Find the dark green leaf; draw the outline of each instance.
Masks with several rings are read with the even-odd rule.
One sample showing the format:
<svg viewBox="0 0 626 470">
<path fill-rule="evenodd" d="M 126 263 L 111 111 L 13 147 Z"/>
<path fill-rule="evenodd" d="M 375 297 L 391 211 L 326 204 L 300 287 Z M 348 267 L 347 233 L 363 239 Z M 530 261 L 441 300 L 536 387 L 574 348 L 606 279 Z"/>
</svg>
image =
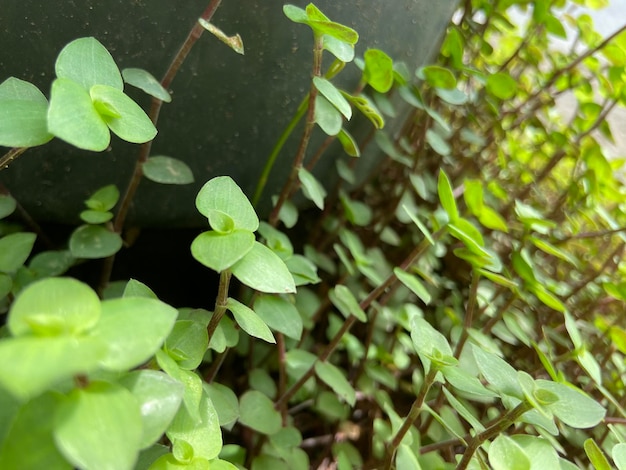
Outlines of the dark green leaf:
<svg viewBox="0 0 626 470">
<path fill-rule="evenodd" d="M 286 335 L 287 336 L 296 340 L 300 340 L 303 328 L 302 319 L 295 306 L 290 302 L 278 296 L 270 295 L 259 295 L 254 303 L 254 310 L 258 315 L 269 327 Z"/>
<path fill-rule="evenodd" d="M 16 208 L 16 202 L 14 198 L 8 195 L 0 194 L 0 219 L 4 218 L 8 216 L 14 212 Z"/>
<path fill-rule="evenodd" d="M 273 402 L 265 395 L 259 391 L 251 390 L 244 393 L 240 398 L 240 423 L 254 430 L 267 435 L 273 435 L 281 429 L 281 417 L 279 412 L 275 410 Z"/>
<path fill-rule="evenodd" d="M 325 383 L 339 396 L 351 406 L 354 406 L 356 399 L 356 393 L 353 387 L 352 387 L 339 368 L 329 363 L 317 361 L 315 364 L 315 371 L 317 376 Z"/>
<path fill-rule="evenodd" d="M 354 139 L 351 134 L 349 134 L 343 127 L 337 135 L 337 137 L 341 144 L 344 150 L 349 156 L 354 157 L 360 157 L 360 150 L 357 143 Z"/>
<path fill-rule="evenodd" d="M 0 237 L 0 272 L 11 273 L 17 271 L 25 262 L 29 256 L 35 243 L 36 237 L 34 233 L 19 232 Z"/>
<path fill-rule="evenodd" d="M 431 296 L 429 292 L 417 277 L 400 269 L 401 268 L 394 268 L 394 273 L 398 279 L 416 295 L 427 305 L 431 302 Z"/>
<path fill-rule="evenodd" d="M 344 285 L 339 284 L 332 289 L 328 294 L 331 301 L 341 312 L 346 317 L 355 316 L 360 322 L 367 322 L 367 316 L 349 289 Z"/>
<path fill-rule="evenodd" d="M 324 210 L 324 199 L 326 196 L 326 192 L 324 188 L 314 176 L 304 168 L 299 168 L 298 177 L 302 185 L 305 196 L 309 199 L 313 201 L 320 210 Z"/>
</svg>

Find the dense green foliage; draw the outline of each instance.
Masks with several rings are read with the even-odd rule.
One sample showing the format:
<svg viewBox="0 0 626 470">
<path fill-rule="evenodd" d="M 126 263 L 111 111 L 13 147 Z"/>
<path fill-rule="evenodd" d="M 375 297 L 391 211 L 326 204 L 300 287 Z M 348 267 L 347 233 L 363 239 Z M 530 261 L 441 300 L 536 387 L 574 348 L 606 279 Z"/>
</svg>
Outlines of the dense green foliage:
<svg viewBox="0 0 626 470">
<path fill-rule="evenodd" d="M 106 185 L 86 200 L 82 220 L 63 249 L 33 253 L 36 235 L 7 221 L 0 237 L 0 296 L 6 320 L 0 341 L 0 469 L 305 469 L 309 468 L 488 469 L 561 469 L 626 467 L 625 357 L 626 353 L 626 291 L 624 185 L 615 173 L 622 161 L 608 159 L 599 140 L 612 138 L 605 117 L 613 107 L 626 105 L 626 29 L 606 40 L 595 33 L 589 17 L 565 14 L 572 1 L 465 1 L 449 27 L 436 63 L 413 72 L 375 48 L 354 59 L 357 32 L 326 17 L 317 7 L 284 6 L 285 17 L 312 31 L 313 51 L 311 88 L 269 158 L 251 202 L 229 175 L 212 178 L 199 191 L 195 204 L 210 228 L 196 237 L 189 250 L 199 263 L 220 274 L 214 311 L 171 307 L 138 279 L 107 287 L 110 262 L 124 244 L 124 219 L 139 180 L 133 176 L 126 191 Z M 194 178 L 184 161 L 149 154 L 160 105 L 171 96 L 149 73 L 135 68 L 120 72 L 108 51 L 93 37 L 70 42 L 59 54 L 49 102 L 32 84 L 11 77 L 0 84 L 0 144 L 13 147 L 2 163 L 56 136 L 86 150 L 105 150 L 113 133 L 140 146 L 136 176 L 167 184 L 190 184 Z M 284 142 L 304 118 L 301 142 L 283 189 L 265 186 Z M 98 290 L 64 275 L 71 266 L 92 258 L 108 258 Z M 149 117 L 123 93 L 123 80 L 151 94 L 158 105 Z M 190 39 L 207 30 L 242 54 L 240 37 L 226 35 L 209 22 L 216 8 L 208 8 Z M 362 71 L 360 83 L 351 91 L 340 90 L 331 80 L 353 59 Z M 335 158 L 338 176 L 335 185 L 322 185 L 313 170 L 319 158 Z M 551 38 L 564 36 L 567 25 L 585 50 L 548 51 Z M 370 121 L 371 133 L 361 141 L 350 135 L 348 122 L 357 112 Z M 261 221 L 254 206 L 265 191 L 275 193 L 273 211 Z M 555 108 L 555 99 L 569 93 L 577 103 L 572 117 L 563 118 Z M 381 162 L 370 175 L 359 174 L 358 157 L 364 154 Z M 0 216 L 8 218 L 18 205 L 7 191 L 0 198 Z M 525 9 L 530 19 L 521 32 L 509 18 L 513 8 Z M 314 131 L 328 135 L 320 149 L 308 149 Z M 300 191 L 313 204 L 299 211 L 292 198 Z M 322 154 L 337 139 L 346 155 Z M 602 1 L 573 1 L 599 7 Z M 293 234 L 307 232 L 304 242 Z"/>
</svg>

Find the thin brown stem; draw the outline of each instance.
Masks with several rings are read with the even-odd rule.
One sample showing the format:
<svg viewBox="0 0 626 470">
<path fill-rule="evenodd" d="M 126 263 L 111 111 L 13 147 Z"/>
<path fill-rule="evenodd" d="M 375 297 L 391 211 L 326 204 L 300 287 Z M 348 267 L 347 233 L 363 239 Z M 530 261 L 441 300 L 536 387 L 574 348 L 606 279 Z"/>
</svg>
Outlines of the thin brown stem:
<svg viewBox="0 0 626 470">
<path fill-rule="evenodd" d="M 4 170 L 4 169 L 8 168 L 9 164 L 11 163 L 26 151 L 30 147 L 16 147 L 10 149 L 7 153 L 0 157 L 0 171 Z"/>
<path fill-rule="evenodd" d="M 231 270 L 225 270 L 220 273 L 220 279 L 219 283 L 218 294 L 215 305 L 214 311 L 207 328 L 209 343 L 220 321 L 227 309 L 228 293 L 231 274 Z"/>
</svg>

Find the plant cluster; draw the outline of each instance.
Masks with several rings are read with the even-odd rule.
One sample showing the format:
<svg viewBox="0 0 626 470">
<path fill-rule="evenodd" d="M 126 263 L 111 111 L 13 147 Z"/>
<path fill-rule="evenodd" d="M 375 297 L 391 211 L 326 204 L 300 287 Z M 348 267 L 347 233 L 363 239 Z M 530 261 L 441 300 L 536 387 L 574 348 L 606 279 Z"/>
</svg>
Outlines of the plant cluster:
<svg viewBox="0 0 626 470">
<path fill-rule="evenodd" d="M 284 6 L 285 16 L 313 32 L 311 86 L 270 156 L 251 201 L 228 175 L 211 178 L 198 193 L 196 206 L 209 225 L 189 247 L 195 260 L 220 275 L 213 310 L 169 306 L 139 280 L 108 283 L 114 256 L 123 247 L 125 215 L 142 176 L 166 184 L 189 184 L 194 178 L 183 161 L 149 155 L 161 105 L 171 99 L 167 90 L 194 43 L 206 29 L 242 54 L 242 39 L 222 33 L 210 21 L 221 2 L 212 0 L 160 82 L 141 69 L 118 70 L 109 52 L 94 38 L 76 39 L 59 53 L 49 100 L 31 84 L 12 77 L 0 84 L 0 145 L 14 147 L 3 158 L 3 165 L 55 136 L 88 151 L 107 148 L 111 132 L 130 142 L 141 143 L 136 168 L 125 191 L 106 185 L 87 199 L 82 221 L 62 249 L 34 252 L 37 235 L 7 221 L 0 239 L 0 295 L 7 320 L 0 341 L 0 467 L 8 469 L 342 469 L 529 469 L 626 468 L 626 325 L 623 314 L 626 292 L 624 185 L 615 174 L 622 161 L 607 159 L 598 137 L 612 138 L 605 116 L 616 106 L 626 106 L 626 25 L 607 39 L 597 34 L 588 16 L 568 13 L 573 3 L 602 7 L 602 0 L 465 1 L 450 24 L 436 63 L 412 71 L 375 48 L 355 60 L 356 30 L 332 21 L 315 6 Z M 288 179 L 281 189 L 265 186 L 283 146 L 303 119 L 302 133 Z M 63 274 L 76 263 L 105 258 L 101 285 L 93 287 Z M 352 61 L 363 72 L 355 90 L 340 90 L 332 81 Z M 320 158 L 335 158 L 338 178 L 333 186 L 321 184 L 313 169 Z M 147 116 L 123 91 L 123 82 L 140 87 L 155 98 Z M 350 135 L 348 122 L 354 111 L 371 122 L 371 132 L 361 141 Z M 565 121 L 555 108 L 555 99 L 568 92 L 576 101 L 575 113 Z M 550 50 L 551 37 L 564 37 L 568 26 L 577 37 L 570 51 Z M 367 150 L 381 161 L 370 175 L 358 174 L 358 157 Z M 266 191 L 275 192 L 268 220 L 260 220 L 254 207 Z M 0 215 L 9 217 L 19 206 L 4 187 Z M 522 29 L 510 20 L 513 9 L 526 11 L 529 23 Z M 328 136 L 319 149 L 309 149 L 314 131 Z M 301 192 L 314 208 L 300 210 L 292 199 Z M 347 155 L 330 155 L 325 151 L 337 140 Z"/>
</svg>

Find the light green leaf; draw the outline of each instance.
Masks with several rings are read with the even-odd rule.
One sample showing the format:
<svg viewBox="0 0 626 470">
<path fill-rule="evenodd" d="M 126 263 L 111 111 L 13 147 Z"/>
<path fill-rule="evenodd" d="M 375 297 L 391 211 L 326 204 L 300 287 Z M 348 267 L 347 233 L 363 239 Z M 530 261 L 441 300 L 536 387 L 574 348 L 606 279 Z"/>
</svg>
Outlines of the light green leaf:
<svg viewBox="0 0 626 470">
<path fill-rule="evenodd" d="M 397 267 L 393 271 L 397 278 L 416 295 L 427 305 L 431 302 L 431 296 L 429 292 L 417 277 Z"/>
<path fill-rule="evenodd" d="M 255 241 L 253 248 L 240 260 L 230 268 L 234 276 L 246 285 L 261 292 L 274 293 L 294 293 L 296 289 L 294 281 L 288 269 L 282 260 L 273 252 L 265 246 Z"/>
<path fill-rule="evenodd" d="M 349 134 L 346 130 L 342 128 L 337 135 L 337 137 L 341 144 L 344 150 L 349 156 L 354 157 L 360 157 L 360 150 L 357 143 L 351 134 Z"/>
<path fill-rule="evenodd" d="M 72 255 L 76 258 L 94 259 L 101 258 L 105 258 L 116 253 L 122 248 L 123 242 L 119 234 L 113 232 L 102 226 L 96 225 L 84 225 L 77 228 L 70 237 L 69 244 L 69 248 Z"/>
<path fill-rule="evenodd" d="M 157 296 L 148 286 L 141 282 L 134 279 L 130 279 L 126 284 L 123 293 L 122 297 L 140 297 L 152 299 L 157 299 Z"/>
<path fill-rule="evenodd" d="M 211 460 L 218 456 L 222 448 L 222 434 L 219 425 L 218 415 L 211 400 L 206 392 L 202 391 L 199 407 L 199 422 L 194 419 L 188 412 L 186 407 L 180 407 L 173 421 L 166 432 L 168 438 L 173 442 L 177 440 L 185 441 L 193 447 L 193 453 L 194 457 L 200 457 Z"/>
<path fill-rule="evenodd" d="M 24 264 L 31 252 L 37 236 L 33 233 L 19 232 L 10 234 L 0 238 L 0 272 L 11 273 L 15 272 Z"/>
<path fill-rule="evenodd" d="M 197 424 L 201 422 L 200 409 L 200 403 L 202 399 L 202 379 L 194 372 L 188 371 L 180 368 L 174 359 L 170 357 L 167 353 L 162 350 L 158 350 L 155 355 L 158 365 L 171 377 L 184 385 L 183 402 L 188 416 Z"/>
<path fill-rule="evenodd" d="M 169 355 L 175 359 L 180 367 L 189 370 L 195 370 L 200 364 L 208 347 L 209 339 L 208 337 L 207 326 L 204 322 L 188 320 L 177 320 L 174 327 L 165 341 L 165 349 Z"/>
<path fill-rule="evenodd" d="M 512 439 L 505 435 L 500 435 L 490 444 L 488 453 L 490 466 L 495 470 L 531 470 L 531 465 L 530 460 L 522 448 Z"/>
<path fill-rule="evenodd" d="M 451 151 L 451 147 L 441 135 L 429 128 L 426 132 L 426 141 L 434 151 L 438 154 L 442 156 L 448 156 Z"/>
<path fill-rule="evenodd" d="M 498 72 L 487 77 L 486 88 L 488 92 L 494 96 L 503 100 L 511 99 L 517 91 L 518 83 L 509 74 L 502 72 Z"/>
<path fill-rule="evenodd" d="M 259 221 L 253 207 L 246 196 L 235 182 L 228 176 L 214 177 L 204 185 L 199 192 L 196 199 L 196 206 L 199 212 L 208 218 L 212 210 L 217 210 L 229 215 L 235 221 L 235 227 L 253 232 L 257 230 L 259 225 Z"/>
<path fill-rule="evenodd" d="M 418 76 L 422 76 L 430 86 L 439 88 L 450 89 L 455 88 L 457 82 L 455 76 L 449 69 L 435 65 L 430 65 L 418 70 Z"/>
<path fill-rule="evenodd" d="M 338 89 L 329 81 L 320 77 L 313 77 L 313 82 L 316 88 L 347 120 L 350 120 L 352 116 L 352 110 L 349 103 Z"/>
<path fill-rule="evenodd" d="M 13 281 L 11 276 L 3 273 L 0 273 L 0 299 L 2 299 L 8 295 L 11 291 L 13 286 Z"/>
<path fill-rule="evenodd" d="M 282 423 L 280 413 L 274 407 L 273 403 L 266 395 L 261 392 L 253 390 L 249 390 L 240 397 L 240 423 L 254 430 L 267 435 L 272 435 L 279 431 Z"/>
<path fill-rule="evenodd" d="M 44 251 L 39 253 L 32 258 L 29 264 L 29 269 L 34 272 L 36 276 L 43 277 L 59 276 L 67 271 L 72 266 L 74 259 L 69 251 L 70 250 L 54 250 L 52 251 Z"/>
<path fill-rule="evenodd" d="M 171 102 L 171 96 L 167 90 L 161 86 L 160 82 L 151 74 L 143 69 L 135 68 L 127 68 L 121 71 L 124 82 L 128 84 L 136 87 L 142 90 L 148 94 L 162 101 L 167 103 Z"/>
<path fill-rule="evenodd" d="M 318 377 L 325 383 L 339 396 L 347 402 L 350 406 L 354 406 L 356 399 L 356 393 L 353 387 L 352 387 L 339 368 L 329 363 L 318 361 L 315 364 L 315 371 Z"/>
<path fill-rule="evenodd" d="M 226 427 L 234 423 L 239 417 L 239 404 L 236 396 L 232 389 L 224 385 L 214 382 L 203 384 L 204 389 L 213 403 L 218 416 L 220 426 Z"/>
<path fill-rule="evenodd" d="M 98 366 L 99 362 L 106 354 L 106 348 L 104 344 L 91 338 L 77 339 L 68 336 L 56 337 L 29 337 L 24 337 L 4 339 L 0 344 L 0 363 L 4 365 L 0 369 L 0 385 L 22 401 L 33 397 L 64 380 L 68 379 L 77 374 L 86 374 L 95 370 Z"/>
<path fill-rule="evenodd" d="M 589 438 L 584 441 L 584 449 L 595 470 L 612 470 L 612 468 L 601 448 L 596 443 L 593 438 Z"/>
<path fill-rule="evenodd" d="M 480 372 L 498 393 L 512 396 L 521 400 L 524 400 L 524 394 L 518 380 L 517 371 L 505 361 L 494 354 L 487 352 L 474 344 L 472 347 L 473 354 Z"/>
<path fill-rule="evenodd" d="M 448 341 L 443 334 L 434 329 L 432 325 L 421 317 L 415 316 L 410 321 L 411 337 L 415 350 L 418 354 L 424 366 L 425 370 L 429 371 L 431 361 L 442 358 L 446 358 L 452 356 L 452 351 Z"/>
<path fill-rule="evenodd" d="M 296 340 L 300 340 L 303 328 L 302 319 L 295 306 L 290 302 L 278 296 L 272 295 L 259 295 L 254 303 L 254 310 L 258 315 L 269 327 L 286 335 L 287 336 Z"/>
<path fill-rule="evenodd" d="M 94 151 L 103 151 L 108 147 L 110 140 L 110 133 L 107 124 L 94 105 L 88 91 L 75 82 L 67 79 L 57 78 L 52 84 L 50 103 L 48 111 L 48 129 L 55 136 L 79 148 Z"/>
<path fill-rule="evenodd" d="M 47 121 L 48 101 L 38 88 L 28 82 L 16 78 L 10 77 L 0 84 L 0 145 L 10 147 L 28 147 L 41 145 L 51 140 L 53 136 L 48 131 Z"/>
<path fill-rule="evenodd" d="M 124 93 L 116 88 L 105 85 L 94 85 L 90 90 L 90 95 L 96 109 L 100 111 L 101 106 L 114 110 L 116 115 L 110 116 L 100 112 L 102 118 L 110 129 L 119 137 L 124 140 L 133 143 L 143 143 L 151 140 L 156 136 L 157 131 L 152 122 L 140 106 Z"/>
<path fill-rule="evenodd" d="M 288 4 L 283 6 L 283 12 L 291 21 L 296 23 L 307 24 L 309 18 L 305 10 L 294 5 Z"/>
<path fill-rule="evenodd" d="M 290 349 L 286 354 L 287 373 L 293 380 L 297 380 L 305 374 L 314 365 L 317 360 L 317 356 L 303 349 Z"/>
<path fill-rule="evenodd" d="M 459 213 L 457 208 L 455 199 L 450 181 L 448 177 L 443 170 L 440 169 L 438 181 L 438 193 L 441 205 L 448 215 L 450 222 L 455 222 L 459 217 Z"/>
<path fill-rule="evenodd" d="M 356 96 L 352 96 L 348 94 L 344 94 L 344 97 L 354 106 L 373 124 L 376 129 L 382 129 L 385 125 L 384 119 L 381 113 L 373 102 L 363 95 Z"/>
<path fill-rule="evenodd" d="M 21 407 L 10 422 L 7 421 L 7 434 L 2 436 L 2 444 L 0 448 L 0 468 L 7 469 L 35 469 L 58 470 L 70 470 L 72 467 L 58 451 L 53 438 L 54 416 L 58 403 L 58 399 L 53 393 L 46 393 L 28 402 Z"/>
<path fill-rule="evenodd" d="M 158 300 L 142 297 L 125 297 L 102 301 L 102 312 L 100 320 L 89 335 L 106 343 L 109 350 L 101 365 L 109 370 L 118 371 L 128 370 L 140 365 L 149 359 L 163 343 L 172 329 L 178 313 L 176 309 Z"/>
<path fill-rule="evenodd" d="M 341 114 L 333 104 L 323 96 L 318 94 L 315 99 L 314 120 L 327 135 L 334 136 L 338 134 L 341 130 L 343 122 Z"/>
<path fill-rule="evenodd" d="M 367 322 L 367 316 L 350 290 L 344 285 L 338 284 L 328 294 L 329 298 L 335 307 L 337 307 L 345 317 L 355 316 L 360 322 Z"/>
<path fill-rule="evenodd" d="M 252 336 L 260 338 L 270 343 L 275 343 L 276 341 L 270 329 L 260 317 L 252 309 L 232 298 L 228 298 L 227 303 L 227 307 L 233 314 L 238 325 L 246 332 Z"/>
<path fill-rule="evenodd" d="M 109 52 L 99 41 L 92 37 L 87 37 L 73 40 L 62 49 L 57 58 L 55 65 L 55 69 L 57 77 L 71 80 L 82 86 L 85 90 L 89 90 L 92 86 L 100 84 L 110 86 L 121 91 L 123 87 L 123 81 L 118 68 Z"/>
<path fill-rule="evenodd" d="M 619 470 L 626 470 L 626 443 L 619 443 L 614 446 L 611 453 L 614 461 L 618 469 Z"/>
<path fill-rule="evenodd" d="M 246 256 L 253 248 L 255 243 L 255 238 L 252 232 L 245 230 L 236 230 L 230 233 L 221 234 L 216 231 L 207 231 L 197 236 L 193 241 L 191 245 L 191 251 L 194 258 L 202 264 L 218 272 L 221 272 L 232 267 L 236 263 Z"/>
<path fill-rule="evenodd" d="M 79 335 L 92 328 L 97 324 L 101 314 L 101 304 L 97 294 L 87 285 L 72 278 L 48 278 L 29 285 L 20 293 L 9 312 L 8 321 L 8 328 L 14 336 L 19 336 L 35 334 L 44 336 L 69 335 Z"/>
<path fill-rule="evenodd" d="M 170 184 L 181 185 L 193 183 L 194 179 L 192 171 L 186 163 L 180 160 L 165 156 L 155 156 L 150 158 L 143 164 L 143 173 L 145 177 L 152 181 L 163 184 Z"/>
<path fill-rule="evenodd" d="M 363 75 L 366 82 L 375 90 L 380 93 L 387 93 L 393 84 L 394 79 L 393 70 L 393 60 L 387 54 L 380 50 L 376 49 L 368 49 L 364 54 L 364 59 L 365 65 Z"/>
<path fill-rule="evenodd" d="M 115 384 L 100 382 L 93 382 L 86 387 L 73 390 L 60 406 L 54 432 L 55 440 L 60 450 L 71 463 L 77 467 L 90 469 L 92 468 L 116 470 L 132 469 L 137 458 L 142 434 L 142 422 L 137 401 L 127 389 Z"/>
<path fill-rule="evenodd" d="M 301 255 L 294 255 L 285 260 L 285 264 L 292 275 L 296 286 L 319 283 L 321 281 L 317 274 L 317 266 L 310 260 L 308 258 Z"/>
<path fill-rule="evenodd" d="M 324 199 L 326 196 L 326 192 L 324 188 L 314 176 L 304 168 L 299 168 L 298 177 L 303 187 L 304 194 L 309 200 L 313 201 L 320 210 L 324 210 Z"/>
<path fill-rule="evenodd" d="M 416 455 L 410 445 L 404 444 L 400 444 L 395 458 L 396 470 L 423 470 Z"/>
<path fill-rule="evenodd" d="M 184 386 L 161 371 L 151 370 L 139 370 L 130 373 L 120 379 L 119 383 L 130 391 L 138 402 L 142 423 L 142 436 L 140 442 L 140 448 L 145 449 L 159 440 L 174 418 L 181 404 L 184 391 Z"/>
<path fill-rule="evenodd" d="M 323 48 L 328 51 L 336 57 L 340 62 L 345 63 L 351 62 L 354 58 L 355 53 L 353 45 L 328 35 L 324 35 L 323 40 Z M 327 76 L 329 75 L 327 71 Z M 340 65 L 343 67 L 343 64 Z"/>
<path fill-rule="evenodd" d="M 535 381 L 538 389 L 548 390 L 559 397 L 558 401 L 545 406 L 559 419 L 564 423 L 574 428 L 585 429 L 595 426 L 602 421 L 607 411 L 601 405 L 578 389 L 569 386 L 562 383 L 553 382 L 540 379 Z"/>
</svg>

